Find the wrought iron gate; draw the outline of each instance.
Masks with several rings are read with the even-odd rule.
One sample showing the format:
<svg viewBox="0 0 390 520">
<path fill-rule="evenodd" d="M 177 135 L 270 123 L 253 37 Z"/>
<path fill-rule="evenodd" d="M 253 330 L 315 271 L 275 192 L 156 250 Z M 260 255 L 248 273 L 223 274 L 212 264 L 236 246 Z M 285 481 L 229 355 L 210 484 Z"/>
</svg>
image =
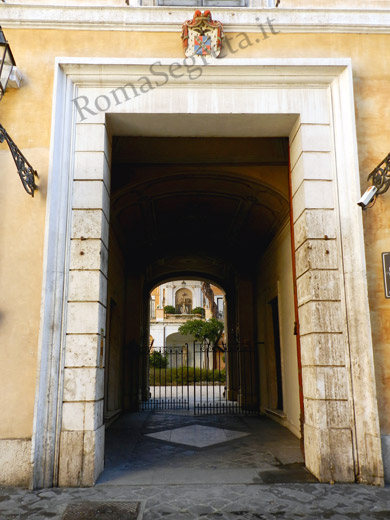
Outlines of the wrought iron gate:
<svg viewBox="0 0 390 520">
<path fill-rule="evenodd" d="M 146 392 L 140 392 L 139 409 L 163 411 L 168 410 L 185 411 L 196 414 L 249 414 L 258 413 L 259 409 L 257 385 L 257 356 L 254 348 L 248 345 L 220 346 L 216 347 L 196 342 L 190 345 L 163 347 L 156 347 L 140 355 L 144 358 L 144 366 L 148 375 L 146 379 Z"/>
</svg>

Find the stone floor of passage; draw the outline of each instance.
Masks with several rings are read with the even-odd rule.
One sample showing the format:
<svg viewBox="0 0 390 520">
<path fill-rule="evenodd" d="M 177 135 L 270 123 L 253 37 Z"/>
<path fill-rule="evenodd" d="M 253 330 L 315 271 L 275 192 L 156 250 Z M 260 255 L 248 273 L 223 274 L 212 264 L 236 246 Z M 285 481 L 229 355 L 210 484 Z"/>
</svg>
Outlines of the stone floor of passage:
<svg viewBox="0 0 390 520">
<path fill-rule="evenodd" d="M 189 484 L 243 484 L 289 482 L 316 482 L 315 478 L 305 469 L 299 441 L 293 434 L 274 421 L 263 416 L 209 415 L 197 415 L 168 412 L 143 412 L 123 415 L 106 430 L 105 469 L 98 482 L 105 485 L 158 484 L 166 485 Z"/>
</svg>

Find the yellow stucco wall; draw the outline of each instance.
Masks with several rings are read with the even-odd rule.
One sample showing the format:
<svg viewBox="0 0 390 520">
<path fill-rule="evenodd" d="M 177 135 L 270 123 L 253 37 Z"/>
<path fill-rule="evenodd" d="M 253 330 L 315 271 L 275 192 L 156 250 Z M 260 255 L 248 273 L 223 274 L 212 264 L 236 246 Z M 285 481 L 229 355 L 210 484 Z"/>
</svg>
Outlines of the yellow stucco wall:
<svg viewBox="0 0 390 520">
<path fill-rule="evenodd" d="M 256 289 L 259 304 L 257 309 L 258 331 L 258 342 L 265 342 L 260 347 L 259 365 L 261 392 L 261 409 L 275 409 L 277 400 L 276 365 L 274 349 L 272 314 L 269 303 L 278 296 L 278 310 L 280 334 L 281 363 L 283 395 L 283 410 L 286 415 L 285 425 L 296 435 L 300 437 L 300 410 L 298 377 L 297 344 L 296 336 L 293 334 L 295 317 L 291 251 L 290 222 L 288 221 L 281 229 L 276 237 L 270 245 L 259 263 L 257 271 L 257 285 Z"/>
<path fill-rule="evenodd" d="M 39 191 L 33 200 L 25 194 L 15 171 L 11 156 L 4 144 L 0 145 L 0 170 L 1 174 L 0 197 L 1 216 L 0 229 L 0 396 L 0 438 L 24 438 L 31 437 L 36 374 L 41 292 L 45 210 L 50 138 L 54 60 L 56 56 L 103 57 L 182 57 L 180 33 L 42 30 L 4 28 L 24 80 L 22 88 L 8 91 L 0 105 L 0 120 L 40 174 Z M 356 103 L 357 129 L 362 188 L 366 188 L 366 176 L 390 150 L 390 107 L 388 100 L 390 89 L 390 35 L 319 34 L 278 34 L 248 46 L 242 35 L 227 34 L 235 51 L 229 58 L 258 57 L 352 57 Z M 384 411 L 390 408 L 390 356 L 387 351 L 390 338 L 389 301 L 384 299 L 380 252 L 390 250 L 390 192 L 380 198 L 374 208 L 367 211 L 364 218 L 371 308 L 382 433 L 390 434 L 390 419 Z M 258 36 L 249 34 L 252 42 Z"/>
</svg>

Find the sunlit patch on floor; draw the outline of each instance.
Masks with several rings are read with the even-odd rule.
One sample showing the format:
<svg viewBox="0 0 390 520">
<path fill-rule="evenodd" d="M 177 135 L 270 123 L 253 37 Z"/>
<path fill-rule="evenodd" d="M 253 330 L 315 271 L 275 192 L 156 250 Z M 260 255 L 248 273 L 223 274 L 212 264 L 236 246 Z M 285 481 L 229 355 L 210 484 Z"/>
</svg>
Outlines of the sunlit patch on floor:
<svg viewBox="0 0 390 520">
<path fill-rule="evenodd" d="M 179 428 L 148 434 L 146 436 L 173 443 L 201 448 L 225 442 L 249 435 L 249 433 L 212 427 L 196 424 Z"/>
</svg>

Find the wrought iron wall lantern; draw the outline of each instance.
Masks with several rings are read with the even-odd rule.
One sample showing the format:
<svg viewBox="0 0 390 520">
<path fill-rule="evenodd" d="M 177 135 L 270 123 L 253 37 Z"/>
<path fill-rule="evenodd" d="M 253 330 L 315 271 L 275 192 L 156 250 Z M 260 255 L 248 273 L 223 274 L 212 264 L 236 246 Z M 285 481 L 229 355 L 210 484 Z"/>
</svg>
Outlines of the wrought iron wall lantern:
<svg viewBox="0 0 390 520">
<path fill-rule="evenodd" d="M 19 149 L 3 126 L 0 123 L 0 143 L 7 142 L 9 148 L 15 162 L 18 173 L 24 188 L 29 195 L 34 196 L 34 192 L 37 188 L 35 181 L 35 177 L 39 178 L 37 173 L 32 166 Z M 12 52 L 0 26 L 0 101 L 5 93 L 10 76 L 13 68 L 16 64 L 12 54 Z"/>
<path fill-rule="evenodd" d="M 378 195 L 381 195 L 388 191 L 390 187 L 390 152 L 385 158 L 368 176 L 367 181 L 371 180 L 372 184 L 366 191 L 358 202 L 358 206 L 359 205 L 364 209 L 372 207 L 375 202 Z"/>
</svg>

